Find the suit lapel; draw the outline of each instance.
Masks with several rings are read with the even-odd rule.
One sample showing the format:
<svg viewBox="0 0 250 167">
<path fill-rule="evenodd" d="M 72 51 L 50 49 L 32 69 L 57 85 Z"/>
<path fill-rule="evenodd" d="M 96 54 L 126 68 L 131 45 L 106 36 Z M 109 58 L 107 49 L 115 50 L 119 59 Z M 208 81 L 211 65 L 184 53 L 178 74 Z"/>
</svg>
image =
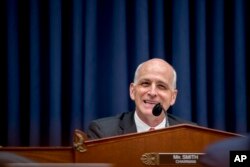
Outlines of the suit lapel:
<svg viewBox="0 0 250 167">
<path fill-rule="evenodd" d="M 120 128 L 118 129 L 118 133 L 121 134 L 133 133 L 137 132 L 135 123 L 134 118 L 134 112 L 126 112 L 128 113 L 124 113 L 121 117 L 120 126 L 119 124 Z"/>
<path fill-rule="evenodd" d="M 123 113 L 120 117 L 120 121 L 118 131 L 117 133 L 120 135 L 123 134 L 132 133 L 136 133 L 137 131 L 134 119 L 134 110 L 133 112 L 129 112 Z M 175 119 L 171 114 L 166 113 L 167 118 L 168 120 L 166 122 L 166 127 L 174 125 L 180 124 L 180 122 Z"/>
</svg>

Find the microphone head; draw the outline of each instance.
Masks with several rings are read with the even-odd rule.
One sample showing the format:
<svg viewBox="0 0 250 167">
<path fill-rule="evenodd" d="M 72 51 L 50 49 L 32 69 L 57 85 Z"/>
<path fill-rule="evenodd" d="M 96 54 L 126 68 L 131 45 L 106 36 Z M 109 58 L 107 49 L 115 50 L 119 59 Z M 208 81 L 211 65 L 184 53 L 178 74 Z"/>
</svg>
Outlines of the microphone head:
<svg viewBox="0 0 250 167">
<path fill-rule="evenodd" d="M 163 109 L 162 105 L 159 103 L 155 105 L 152 111 L 153 115 L 155 116 L 159 116 L 161 113 Z"/>
</svg>

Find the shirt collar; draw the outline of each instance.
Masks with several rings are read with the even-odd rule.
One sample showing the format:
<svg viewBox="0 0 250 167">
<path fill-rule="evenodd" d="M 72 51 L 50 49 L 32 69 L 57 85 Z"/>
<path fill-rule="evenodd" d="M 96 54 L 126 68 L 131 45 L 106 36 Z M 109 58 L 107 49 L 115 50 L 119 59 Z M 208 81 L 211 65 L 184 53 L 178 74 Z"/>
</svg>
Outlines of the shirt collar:
<svg viewBox="0 0 250 167">
<path fill-rule="evenodd" d="M 134 115 L 135 125 L 136 123 L 137 132 L 143 132 L 148 131 L 151 127 L 142 121 L 139 117 L 136 111 L 135 111 Z M 155 127 L 152 128 L 157 129 L 165 128 L 166 126 L 166 116 L 163 121 Z"/>
</svg>

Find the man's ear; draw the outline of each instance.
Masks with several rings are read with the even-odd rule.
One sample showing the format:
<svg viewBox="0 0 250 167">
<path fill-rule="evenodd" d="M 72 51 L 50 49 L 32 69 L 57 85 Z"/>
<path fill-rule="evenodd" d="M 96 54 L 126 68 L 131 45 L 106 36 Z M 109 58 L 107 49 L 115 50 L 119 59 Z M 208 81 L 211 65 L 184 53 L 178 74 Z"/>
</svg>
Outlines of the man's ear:
<svg viewBox="0 0 250 167">
<path fill-rule="evenodd" d="M 171 106 L 174 105 L 177 97 L 177 94 L 178 92 L 176 88 L 172 93 L 171 98 L 170 106 L 171 104 Z"/>
<path fill-rule="evenodd" d="M 133 101 L 135 99 L 134 92 L 134 86 L 135 88 L 134 83 L 131 83 L 130 86 L 130 97 Z"/>
</svg>

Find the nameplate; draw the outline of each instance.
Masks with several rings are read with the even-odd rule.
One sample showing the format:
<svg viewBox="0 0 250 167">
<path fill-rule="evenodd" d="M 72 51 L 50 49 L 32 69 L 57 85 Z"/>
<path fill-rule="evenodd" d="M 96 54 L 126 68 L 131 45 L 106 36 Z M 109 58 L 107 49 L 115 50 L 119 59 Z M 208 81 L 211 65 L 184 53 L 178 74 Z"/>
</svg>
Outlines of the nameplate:
<svg viewBox="0 0 250 167">
<path fill-rule="evenodd" d="M 199 164 L 199 160 L 202 155 L 204 155 L 204 153 L 146 153 L 141 156 L 141 160 L 144 164 L 149 165 L 192 165 L 194 166 Z"/>
</svg>

